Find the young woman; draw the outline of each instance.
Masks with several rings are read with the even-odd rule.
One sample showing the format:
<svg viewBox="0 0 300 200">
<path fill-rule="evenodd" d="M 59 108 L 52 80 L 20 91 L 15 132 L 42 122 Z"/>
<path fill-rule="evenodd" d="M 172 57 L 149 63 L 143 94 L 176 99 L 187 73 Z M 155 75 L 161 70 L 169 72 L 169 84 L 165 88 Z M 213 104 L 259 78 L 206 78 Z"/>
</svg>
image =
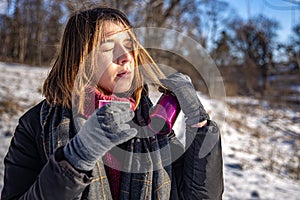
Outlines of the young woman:
<svg viewBox="0 0 300 200">
<path fill-rule="evenodd" d="M 105 7 L 97 7 L 79 11 L 71 16 L 65 29 L 57 58 L 43 86 L 43 93 L 46 99 L 26 112 L 20 119 L 4 162 L 5 166 L 4 186 L 1 195 L 1 200 L 12 199 L 131 199 L 221 199 L 223 191 L 222 154 L 219 130 L 216 124 L 210 120 L 202 106 L 188 77 L 178 72 L 166 78 L 143 47 L 137 41 L 127 17 L 118 10 Z M 186 118 L 186 142 L 185 149 L 177 139 L 173 130 L 168 134 L 155 134 L 147 126 L 152 105 L 148 95 L 147 82 L 174 93 Z M 114 100 L 110 103 L 99 107 L 99 100 Z"/>
</svg>

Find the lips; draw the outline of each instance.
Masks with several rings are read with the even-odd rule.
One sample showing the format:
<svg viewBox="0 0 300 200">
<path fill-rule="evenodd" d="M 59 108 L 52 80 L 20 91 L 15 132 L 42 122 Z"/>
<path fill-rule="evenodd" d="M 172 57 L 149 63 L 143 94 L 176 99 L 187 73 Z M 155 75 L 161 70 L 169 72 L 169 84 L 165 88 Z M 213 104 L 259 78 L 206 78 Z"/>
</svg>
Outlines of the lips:
<svg viewBox="0 0 300 200">
<path fill-rule="evenodd" d="M 125 70 L 120 72 L 117 74 L 117 77 L 122 78 L 130 78 L 131 72 L 129 70 Z"/>
</svg>

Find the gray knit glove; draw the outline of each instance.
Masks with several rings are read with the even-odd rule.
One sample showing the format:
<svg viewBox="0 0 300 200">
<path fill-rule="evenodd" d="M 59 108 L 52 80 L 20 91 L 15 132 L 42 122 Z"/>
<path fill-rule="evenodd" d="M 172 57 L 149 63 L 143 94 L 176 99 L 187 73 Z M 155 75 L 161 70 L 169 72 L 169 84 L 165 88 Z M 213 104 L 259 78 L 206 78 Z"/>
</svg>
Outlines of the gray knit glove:
<svg viewBox="0 0 300 200">
<path fill-rule="evenodd" d="M 99 109 L 96 109 L 95 111 L 89 118 L 81 128 L 74 138 L 72 138 L 69 142 L 64 148 L 64 154 L 66 158 L 76 169 L 88 171 L 92 169 L 96 163 L 104 154 L 115 146 L 124 142 L 136 136 L 137 130 L 131 127 L 126 123 L 134 117 L 134 112 L 130 108 L 130 104 L 124 103 L 112 103 L 104 106 Z"/>
<path fill-rule="evenodd" d="M 168 89 L 174 93 L 177 98 L 181 108 L 187 119 L 186 124 L 190 125 L 194 125 L 205 120 L 209 119 L 209 115 L 206 112 L 198 97 L 197 96 L 195 89 L 192 83 L 190 78 L 188 76 L 178 72 L 169 76 L 165 79 L 161 79 L 162 84 L 168 88 Z"/>
</svg>

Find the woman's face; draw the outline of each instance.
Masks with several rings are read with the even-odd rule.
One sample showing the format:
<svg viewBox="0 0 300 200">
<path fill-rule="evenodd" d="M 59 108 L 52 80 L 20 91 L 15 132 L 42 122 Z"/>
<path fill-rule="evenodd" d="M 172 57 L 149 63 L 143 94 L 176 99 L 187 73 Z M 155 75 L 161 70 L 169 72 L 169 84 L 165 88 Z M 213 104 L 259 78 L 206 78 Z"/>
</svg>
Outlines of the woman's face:
<svg viewBox="0 0 300 200">
<path fill-rule="evenodd" d="M 127 31 L 125 31 L 123 26 L 116 23 L 110 22 L 105 22 L 104 26 L 105 34 L 105 41 L 101 43 L 97 51 L 96 63 L 98 74 L 100 75 L 98 83 L 98 87 L 102 89 L 105 94 L 109 95 L 113 93 L 123 93 L 129 90 L 132 84 L 134 76 L 134 61 L 132 49 L 133 47 L 133 43 L 130 36 Z"/>
</svg>

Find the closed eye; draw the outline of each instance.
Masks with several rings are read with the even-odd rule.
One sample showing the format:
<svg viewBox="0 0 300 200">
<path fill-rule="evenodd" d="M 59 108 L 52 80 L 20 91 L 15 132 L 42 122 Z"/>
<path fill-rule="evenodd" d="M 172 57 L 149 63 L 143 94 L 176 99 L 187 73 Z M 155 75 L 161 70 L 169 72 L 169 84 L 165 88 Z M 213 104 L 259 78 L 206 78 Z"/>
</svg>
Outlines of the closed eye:
<svg viewBox="0 0 300 200">
<path fill-rule="evenodd" d="M 106 41 L 102 43 L 101 42 L 100 49 L 98 49 L 102 52 L 108 52 L 113 50 L 115 45 L 113 40 L 108 40 Z"/>
<path fill-rule="evenodd" d="M 133 43 L 131 39 L 126 39 L 125 41 L 124 39 L 123 45 L 126 49 L 130 51 L 133 50 Z"/>
</svg>

